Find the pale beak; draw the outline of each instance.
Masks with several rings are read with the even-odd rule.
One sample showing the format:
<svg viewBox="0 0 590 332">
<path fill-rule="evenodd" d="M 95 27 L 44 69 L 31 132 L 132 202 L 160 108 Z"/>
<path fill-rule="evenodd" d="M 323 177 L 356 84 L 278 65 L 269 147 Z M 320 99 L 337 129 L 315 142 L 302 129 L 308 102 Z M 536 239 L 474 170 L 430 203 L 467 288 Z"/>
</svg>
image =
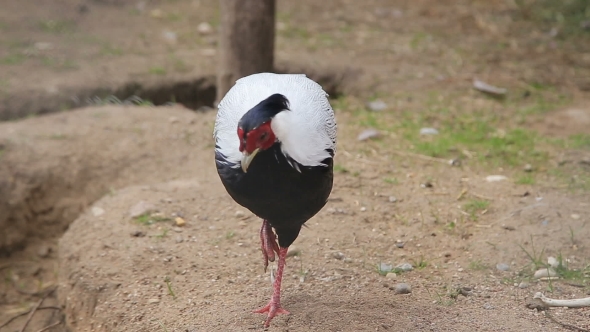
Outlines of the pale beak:
<svg viewBox="0 0 590 332">
<path fill-rule="evenodd" d="M 251 153 L 250 154 L 244 153 L 241 161 L 241 166 L 244 173 L 247 173 L 247 170 L 252 161 L 257 154 L 260 150 L 260 148 L 257 148 Z"/>
</svg>

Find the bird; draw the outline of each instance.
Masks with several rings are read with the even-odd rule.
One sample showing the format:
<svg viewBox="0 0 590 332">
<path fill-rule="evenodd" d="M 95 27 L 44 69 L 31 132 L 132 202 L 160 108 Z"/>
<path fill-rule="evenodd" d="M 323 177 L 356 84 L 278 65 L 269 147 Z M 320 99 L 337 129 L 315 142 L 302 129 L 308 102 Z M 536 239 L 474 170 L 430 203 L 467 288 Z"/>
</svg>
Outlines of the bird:
<svg viewBox="0 0 590 332">
<path fill-rule="evenodd" d="M 281 285 L 288 248 L 296 239 L 305 223 L 325 206 L 333 187 L 333 161 L 336 150 L 337 124 L 327 94 L 320 85 L 303 74 L 257 73 L 238 79 L 219 103 L 213 134 L 215 143 L 215 161 L 218 174 L 223 185 L 234 201 L 262 219 L 260 234 L 261 248 L 265 273 L 270 262 L 275 262 L 275 253 L 278 258 L 276 275 L 273 282 L 273 292 L 268 304 L 254 312 L 267 314 L 264 326 L 269 327 L 272 319 L 279 314 L 290 314 L 280 305 Z"/>
</svg>

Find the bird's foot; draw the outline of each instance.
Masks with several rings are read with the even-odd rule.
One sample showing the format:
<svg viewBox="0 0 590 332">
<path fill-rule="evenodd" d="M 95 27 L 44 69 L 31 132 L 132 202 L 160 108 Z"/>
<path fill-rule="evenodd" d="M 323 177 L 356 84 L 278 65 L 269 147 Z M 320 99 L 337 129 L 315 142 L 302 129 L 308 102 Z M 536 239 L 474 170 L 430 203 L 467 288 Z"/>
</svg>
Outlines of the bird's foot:
<svg viewBox="0 0 590 332">
<path fill-rule="evenodd" d="M 271 320 L 277 315 L 282 314 L 290 314 L 287 310 L 283 309 L 278 301 L 275 304 L 275 300 L 271 300 L 267 305 L 257 310 L 253 311 L 255 313 L 268 313 L 267 319 L 264 325 L 264 327 L 269 327 L 270 325 Z"/>
<path fill-rule="evenodd" d="M 266 272 L 268 266 L 268 262 L 274 262 L 275 258 L 275 251 L 278 255 L 279 251 L 279 247 L 276 240 L 276 236 L 274 233 L 270 224 L 267 220 L 263 220 L 263 223 L 260 232 L 261 245 L 263 256 L 265 271 Z"/>
</svg>

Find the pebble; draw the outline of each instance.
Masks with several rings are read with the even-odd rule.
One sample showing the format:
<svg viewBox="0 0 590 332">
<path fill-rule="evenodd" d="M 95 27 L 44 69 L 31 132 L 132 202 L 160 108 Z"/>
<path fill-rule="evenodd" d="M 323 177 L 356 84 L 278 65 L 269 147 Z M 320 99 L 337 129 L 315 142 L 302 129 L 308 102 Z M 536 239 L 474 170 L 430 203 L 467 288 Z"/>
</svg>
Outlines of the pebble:
<svg viewBox="0 0 590 332">
<path fill-rule="evenodd" d="M 448 161 L 449 165 L 454 166 L 460 166 L 461 164 L 461 160 L 456 158 L 455 159 L 451 159 Z"/>
<path fill-rule="evenodd" d="M 137 231 L 139 230 L 135 231 L 134 231 L 130 233 L 131 236 L 136 237 L 143 237 L 147 234 L 145 232 L 141 231 Z"/>
<path fill-rule="evenodd" d="M 173 226 L 175 227 L 172 227 L 172 230 L 175 232 L 179 233 L 183 231 L 183 229 L 177 226 Z"/>
<path fill-rule="evenodd" d="M 396 247 L 401 249 L 404 248 L 405 243 L 403 242 L 396 242 Z"/>
<path fill-rule="evenodd" d="M 421 128 L 419 132 L 420 135 L 438 135 L 439 133 L 439 131 L 438 130 L 434 128 L 424 127 L 425 128 Z"/>
<path fill-rule="evenodd" d="M 367 102 L 367 106 L 371 111 L 378 112 L 385 110 L 387 108 L 387 104 L 383 101 L 378 99 L 379 100 L 372 101 L 368 103 Z"/>
<path fill-rule="evenodd" d="M 145 201 L 141 201 L 136 204 L 130 208 L 129 212 L 130 218 L 134 218 L 138 217 L 147 213 L 153 212 L 155 210 L 155 206 Z"/>
<path fill-rule="evenodd" d="M 197 31 L 201 34 L 205 35 L 209 34 L 213 32 L 213 28 L 212 27 L 210 24 L 206 22 L 201 22 L 197 27 Z"/>
<path fill-rule="evenodd" d="M 94 217 L 97 217 L 103 215 L 105 212 L 105 210 L 99 207 L 95 207 L 97 206 L 93 207 L 92 206 L 91 212 Z"/>
<path fill-rule="evenodd" d="M 581 219 L 579 218 L 582 217 L 578 214 L 571 214 L 571 218 L 575 220 Z"/>
<path fill-rule="evenodd" d="M 526 164 L 524 167 L 524 171 L 527 172 L 532 172 L 533 170 L 533 166 L 530 164 Z"/>
<path fill-rule="evenodd" d="M 552 268 L 543 268 L 538 270 L 534 273 L 533 279 L 537 279 L 549 277 L 556 277 L 557 275 L 556 271 Z"/>
<path fill-rule="evenodd" d="M 397 264 L 396 269 L 398 269 L 405 272 L 414 270 L 413 269 L 413 266 L 409 263 L 402 263 L 398 265 Z"/>
<path fill-rule="evenodd" d="M 360 210 L 361 212 L 365 212 L 367 210 L 366 207 L 361 207 Z"/>
<path fill-rule="evenodd" d="M 501 271 L 508 271 L 510 270 L 510 266 L 508 264 L 504 263 L 498 263 L 496 266 L 497 269 Z"/>
<path fill-rule="evenodd" d="M 360 141 L 365 141 L 370 139 L 379 137 L 380 136 L 380 132 L 377 130 L 373 128 L 363 130 L 357 137 L 357 140 Z"/>
<path fill-rule="evenodd" d="M 48 246 L 42 245 L 44 246 L 39 247 L 37 251 L 37 255 L 42 258 L 44 258 L 48 257 L 51 251 L 51 248 Z"/>
<path fill-rule="evenodd" d="M 379 267 L 379 270 L 385 272 L 389 272 L 393 270 L 393 266 L 391 264 L 381 263 L 380 263 L 378 267 Z"/>
<path fill-rule="evenodd" d="M 394 290 L 395 294 L 407 294 L 411 293 L 411 287 L 409 284 L 405 283 L 399 283 L 395 285 Z"/>
<path fill-rule="evenodd" d="M 494 309 L 494 305 L 493 307 L 492 305 L 488 303 L 484 303 L 483 308 L 487 310 L 491 310 Z"/>
<path fill-rule="evenodd" d="M 397 202 L 397 198 L 394 196 L 389 196 L 388 200 L 393 203 Z"/>
<path fill-rule="evenodd" d="M 502 175 L 490 175 L 486 177 L 486 181 L 489 182 L 497 182 L 507 180 L 507 177 Z"/>
<path fill-rule="evenodd" d="M 528 288 L 530 285 L 530 284 L 526 282 L 522 282 L 518 284 L 518 287 L 522 289 Z"/>
<path fill-rule="evenodd" d="M 160 302 L 160 300 L 156 298 L 151 298 L 153 299 L 148 299 L 147 302 L 149 304 L 155 304 Z"/>
<path fill-rule="evenodd" d="M 175 242 L 178 243 L 182 243 L 184 240 L 182 236 L 180 235 L 179 235 L 175 237 Z"/>
<path fill-rule="evenodd" d="M 180 227 L 184 226 L 186 223 L 186 221 L 181 217 L 176 217 L 175 220 L 175 224 Z"/>
<path fill-rule="evenodd" d="M 242 210 L 237 210 L 234 215 L 237 218 L 242 218 L 246 215 L 244 211 Z"/>
<path fill-rule="evenodd" d="M 386 278 L 391 279 L 397 279 L 397 274 L 393 272 L 390 272 L 386 274 Z"/>
<path fill-rule="evenodd" d="M 548 263 L 551 267 L 556 268 L 560 265 L 558 260 L 554 257 L 550 256 L 549 258 L 548 256 Z"/>
<path fill-rule="evenodd" d="M 342 252 L 336 252 L 331 255 L 338 260 L 342 260 L 346 257 L 345 256 Z"/>
</svg>

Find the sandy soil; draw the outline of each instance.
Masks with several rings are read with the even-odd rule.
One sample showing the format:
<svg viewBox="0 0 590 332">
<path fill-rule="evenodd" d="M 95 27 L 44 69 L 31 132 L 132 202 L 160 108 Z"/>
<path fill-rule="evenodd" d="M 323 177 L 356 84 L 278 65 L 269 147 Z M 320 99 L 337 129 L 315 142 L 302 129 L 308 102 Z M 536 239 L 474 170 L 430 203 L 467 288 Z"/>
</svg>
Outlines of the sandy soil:
<svg viewBox="0 0 590 332">
<path fill-rule="evenodd" d="M 270 294 L 269 276 L 263 272 L 257 237 L 259 221 L 230 200 L 216 176 L 212 156 L 213 111 L 194 112 L 180 105 L 168 107 L 128 107 L 107 105 L 0 123 L 0 272 L 0 324 L 27 311 L 45 297 L 26 331 L 37 331 L 59 320 L 65 321 L 48 331 L 237 331 L 261 329 L 262 317 L 249 311 L 264 304 Z M 444 160 L 413 154 L 394 133 L 375 141 L 358 142 L 356 136 L 365 127 L 354 113 L 335 104 L 339 126 L 338 167 L 333 194 L 326 208 L 310 221 L 295 244 L 297 254 L 289 258 L 283 300 L 291 315 L 276 317 L 270 331 L 363 331 L 367 330 L 436 331 L 511 331 L 566 330 L 561 324 L 526 306 L 537 290 L 559 299 L 589 296 L 588 279 L 544 281 L 532 280 L 531 252 L 544 262 L 551 256 L 565 258 L 571 268 L 587 268 L 590 255 L 590 196 L 584 191 L 572 192 L 547 174 L 545 181 L 530 186 L 515 183 L 522 169 L 487 168 L 466 159 L 460 167 L 452 167 Z M 575 45 L 550 36 L 550 27 L 536 25 L 524 19 L 516 5 L 502 2 L 454 1 L 375 1 L 359 2 L 341 0 L 333 8 L 316 1 L 279 1 L 277 59 L 281 70 L 306 72 L 323 83 L 332 94 L 343 94 L 359 105 L 377 96 L 390 105 L 386 117 L 395 123 L 404 111 L 420 112 L 436 101 L 454 99 L 467 108 L 485 106 L 511 121 L 511 100 L 527 91 L 529 81 L 552 87 L 569 100 L 540 115 L 531 114 L 522 124 L 552 138 L 587 132 L 589 121 L 590 51 L 585 44 Z M 0 111 L 2 119 L 53 112 L 87 104 L 86 97 L 116 95 L 122 99 L 137 94 L 163 104 L 174 100 L 195 109 L 211 101 L 215 58 L 216 5 L 205 1 L 26 1 L 7 0 L 0 15 Z M 588 150 L 552 150 L 549 164 L 564 165 L 567 172 L 587 175 Z M 470 87 L 474 76 L 510 89 L 509 103 L 483 98 Z M 560 322 L 590 329 L 590 311 L 551 309 L 551 316 Z M 411 263 L 415 270 L 386 277 L 377 272 L 377 265 Z M 472 215 L 464 210 L 466 200 L 487 200 L 490 205 Z M 130 209 L 144 200 L 152 210 L 139 219 L 129 217 Z M 18 331 L 28 318 L 22 315 L 0 331 Z M 412 286 L 411 294 L 395 295 L 395 284 L 403 282 Z M 489 183 L 486 175 L 507 174 L 508 180 Z M 202 22 L 209 22 L 213 31 L 195 29 Z M 187 222 L 182 228 L 174 225 L 178 215 Z M 507 264 L 508 272 L 497 269 L 498 263 Z"/>
</svg>

